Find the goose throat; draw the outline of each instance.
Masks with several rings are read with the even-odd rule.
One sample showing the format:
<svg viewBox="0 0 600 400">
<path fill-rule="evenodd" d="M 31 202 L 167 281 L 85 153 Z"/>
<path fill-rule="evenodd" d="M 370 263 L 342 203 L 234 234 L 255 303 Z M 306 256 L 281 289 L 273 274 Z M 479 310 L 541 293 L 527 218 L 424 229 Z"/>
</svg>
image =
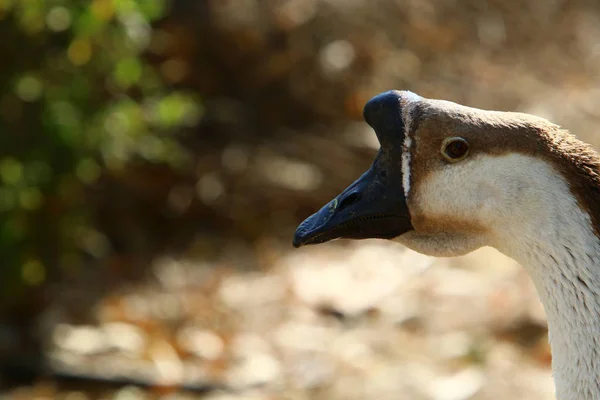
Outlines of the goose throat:
<svg viewBox="0 0 600 400">
<path fill-rule="evenodd" d="M 563 177 L 535 160 L 531 160 L 530 170 L 544 189 L 538 192 L 538 207 L 527 208 L 528 217 L 523 211 L 516 211 L 514 219 L 505 224 L 505 229 L 498 232 L 499 237 L 495 245 L 500 251 L 520 262 L 527 270 L 537 290 L 547 316 L 557 398 L 563 400 L 600 399 L 600 358 L 598 352 L 600 348 L 600 270 L 597 262 L 600 258 L 600 241 L 596 235 L 592 219 L 586 210 L 582 209 Z"/>
</svg>

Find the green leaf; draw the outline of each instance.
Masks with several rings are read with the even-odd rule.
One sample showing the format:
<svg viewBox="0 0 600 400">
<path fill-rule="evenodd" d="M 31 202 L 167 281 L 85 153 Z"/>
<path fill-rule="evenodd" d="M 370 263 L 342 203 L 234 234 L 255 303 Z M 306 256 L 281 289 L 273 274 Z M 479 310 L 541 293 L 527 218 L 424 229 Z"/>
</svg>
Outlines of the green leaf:
<svg viewBox="0 0 600 400">
<path fill-rule="evenodd" d="M 24 101 L 29 102 L 33 102 L 37 100 L 41 97 L 43 88 L 42 83 L 38 78 L 32 75 L 26 75 L 21 78 L 17 83 L 16 92 L 19 97 Z"/>
<path fill-rule="evenodd" d="M 89 37 L 94 35 L 101 31 L 104 27 L 105 22 L 97 18 L 89 9 L 78 17 L 74 27 L 76 37 Z"/>
<path fill-rule="evenodd" d="M 29 187 L 21 190 L 19 194 L 19 202 L 22 209 L 29 211 L 33 211 L 38 209 L 41 207 L 43 200 L 43 196 L 40 190 L 36 187 Z"/>
<path fill-rule="evenodd" d="M 83 183 L 87 184 L 91 184 L 95 182 L 99 178 L 101 174 L 101 167 L 92 159 L 88 158 L 80 161 L 76 169 L 76 173 L 78 177 Z"/>
<path fill-rule="evenodd" d="M 135 84 L 138 83 L 142 75 L 143 69 L 142 65 L 137 58 L 126 58 L 126 59 L 119 61 L 116 66 L 114 73 L 114 78 L 117 84 L 118 85 L 123 88 L 126 89 Z"/>
<path fill-rule="evenodd" d="M 17 185 L 22 181 L 23 177 L 23 168 L 21 163 L 16 159 L 11 157 L 7 157 L 0 161 L 0 176 L 2 180 L 5 184 L 12 185 Z"/>
<path fill-rule="evenodd" d="M 146 1 L 148 0 L 138 0 L 137 2 L 140 10 L 148 21 L 153 21 L 165 15 L 166 6 L 164 1 L 162 0 Z"/>
<path fill-rule="evenodd" d="M 165 128 L 171 128 L 183 125 L 191 125 L 195 124 L 201 115 L 200 106 L 192 97 L 181 93 L 175 93 L 168 95 L 158 101 L 156 113 L 153 117 L 154 123 L 160 127 Z"/>
<path fill-rule="evenodd" d="M 22 275 L 23 281 L 27 284 L 31 286 L 37 286 L 44 282 L 46 278 L 46 270 L 44 266 L 40 261 L 36 259 L 32 259 L 25 262 L 22 268 Z"/>
</svg>

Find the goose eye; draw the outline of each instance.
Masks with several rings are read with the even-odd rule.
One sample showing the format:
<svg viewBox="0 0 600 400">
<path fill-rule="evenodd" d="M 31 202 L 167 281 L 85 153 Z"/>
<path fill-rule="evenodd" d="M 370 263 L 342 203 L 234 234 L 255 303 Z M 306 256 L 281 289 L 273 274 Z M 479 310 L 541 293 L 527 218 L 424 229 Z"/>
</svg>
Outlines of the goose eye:
<svg viewBox="0 0 600 400">
<path fill-rule="evenodd" d="M 465 139 L 458 137 L 454 137 L 445 139 L 442 145 L 442 154 L 448 161 L 452 162 L 456 162 L 466 158 L 469 153 L 470 148 L 469 144 Z"/>
</svg>

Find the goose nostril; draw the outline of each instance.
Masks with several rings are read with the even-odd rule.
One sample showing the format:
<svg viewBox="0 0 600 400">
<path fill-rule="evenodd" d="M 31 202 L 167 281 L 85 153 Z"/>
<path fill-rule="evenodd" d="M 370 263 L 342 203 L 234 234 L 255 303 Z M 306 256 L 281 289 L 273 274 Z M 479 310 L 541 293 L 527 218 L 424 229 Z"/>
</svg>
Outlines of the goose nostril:
<svg viewBox="0 0 600 400">
<path fill-rule="evenodd" d="M 358 193 L 351 193 L 351 194 L 344 198 L 340 203 L 337 209 L 340 211 L 357 202 L 360 198 L 360 194 Z"/>
</svg>

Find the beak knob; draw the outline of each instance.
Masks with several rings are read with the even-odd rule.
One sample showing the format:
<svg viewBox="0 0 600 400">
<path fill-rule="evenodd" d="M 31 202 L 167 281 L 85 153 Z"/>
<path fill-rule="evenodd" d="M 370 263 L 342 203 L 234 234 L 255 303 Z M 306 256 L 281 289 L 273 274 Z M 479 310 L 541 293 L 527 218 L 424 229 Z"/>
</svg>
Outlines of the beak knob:
<svg viewBox="0 0 600 400">
<path fill-rule="evenodd" d="M 402 146 L 404 139 L 404 123 L 402 113 L 403 104 L 407 101 L 417 100 L 420 97 L 412 92 L 392 90 L 377 95 L 367 102 L 363 110 L 363 116 L 365 120 L 374 130 L 383 149 Z"/>
</svg>

